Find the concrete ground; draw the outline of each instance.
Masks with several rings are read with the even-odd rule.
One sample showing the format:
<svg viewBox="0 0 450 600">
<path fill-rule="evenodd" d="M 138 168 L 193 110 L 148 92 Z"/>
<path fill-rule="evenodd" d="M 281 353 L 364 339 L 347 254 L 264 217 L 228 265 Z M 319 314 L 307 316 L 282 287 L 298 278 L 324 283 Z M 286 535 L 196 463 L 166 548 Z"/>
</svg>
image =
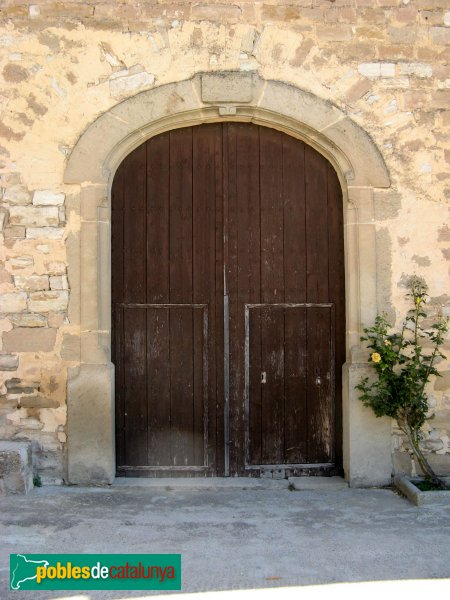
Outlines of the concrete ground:
<svg viewBox="0 0 450 600">
<path fill-rule="evenodd" d="M 309 485 L 316 489 L 290 491 L 286 481 L 264 480 L 171 480 L 121 480 L 110 488 L 50 487 L 35 489 L 27 496 L 11 496 L 0 498 L 0 599 L 27 599 L 74 598 L 84 600 L 144 597 L 149 592 L 62 592 L 9 591 L 9 553 L 182 553 L 182 591 L 267 589 L 258 597 L 281 597 L 295 586 L 302 586 L 295 597 L 310 598 L 306 591 L 327 589 L 326 585 L 316 588 L 302 587 L 318 584 L 440 578 L 445 597 L 449 597 L 450 578 L 450 516 L 448 506 L 416 507 L 389 489 L 349 489 L 341 482 Z M 425 591 L 432 591 L 436 582 L 425 582 Z M 334 590 L 329 597 L 337 598 Z M 328 586 L 330 592 L 337 586 Z"/>
</svg>

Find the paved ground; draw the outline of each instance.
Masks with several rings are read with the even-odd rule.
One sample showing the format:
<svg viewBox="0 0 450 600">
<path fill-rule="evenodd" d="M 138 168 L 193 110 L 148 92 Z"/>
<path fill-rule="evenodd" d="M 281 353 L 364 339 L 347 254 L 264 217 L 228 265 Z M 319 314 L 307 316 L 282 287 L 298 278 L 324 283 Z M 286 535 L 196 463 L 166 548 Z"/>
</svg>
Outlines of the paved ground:
<svg viewBox="0 0 450 600">
<path fill-rule="evenodd" d="M 91 489 L 70 487 L 36 489 L 27 497 L 17 496 L 0 499 L 0 599 L 39 599 L 77 597 L 84 600 L 143 597 L 146 592 L 9 592 L 9 553 L 181 553 L 183 562 L 183 592 L 299 586 L 340 582 L 368 582 L 376 580 L 450 578 L 449 544 L 450 540 L 450 517 L 448 507 L 415 507 L 390 490 L 356 490 L 337 486 L 329 489 L 290 491 L 284 481 L 234 482 L 234 487 L 218 484 L 212 489 L 200 486 L 195 489 L 172 480 L 157 487 L 144 483 Z M 275 597 L 282 596 L 280 589 Z"/>
</svg>

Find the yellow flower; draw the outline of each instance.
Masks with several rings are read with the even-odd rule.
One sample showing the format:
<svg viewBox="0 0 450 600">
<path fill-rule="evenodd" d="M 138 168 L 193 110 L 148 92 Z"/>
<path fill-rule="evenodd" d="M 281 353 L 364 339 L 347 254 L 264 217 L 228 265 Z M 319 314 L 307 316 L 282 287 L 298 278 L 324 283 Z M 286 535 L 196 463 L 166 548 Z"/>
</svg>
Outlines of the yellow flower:
<svg viewBox="0 0 450 600">
<path fill-rule="evenodd" d="M 384 340 L 384 345 L 386 346 L 390 346 L 391 344 L 392 343 L 388 340 Z"/>
<path fill-rule="evenodd" d="M 375 352 L 373 354 L 372 352 L 371 358 L 373 362 L 377 363 L 381 361 L 381 355 L 379 353 Z"/>
</svg>

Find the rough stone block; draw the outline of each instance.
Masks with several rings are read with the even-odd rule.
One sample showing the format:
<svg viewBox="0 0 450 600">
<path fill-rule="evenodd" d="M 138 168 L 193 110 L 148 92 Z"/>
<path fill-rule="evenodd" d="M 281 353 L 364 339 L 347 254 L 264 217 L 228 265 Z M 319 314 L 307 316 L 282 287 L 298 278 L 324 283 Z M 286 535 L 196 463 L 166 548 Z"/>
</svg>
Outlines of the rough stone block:
<svg viewBox="0 0 450 600">
<path fill-rule="evenodd" d="M 76 335 L 66 334 L 63 338 L 61 350 L 61 358 L 68 361 L 80 359 L 80 337 Z"/>
<path fill-rule="evenodd" d="M 372 87 L 372 82 L 370 82 L 365 79 L 357 82 L 348 90 L 346 95 L 349 102 L 355 102 L 369 92 Z"/>
<path fill-rule="evenodd" d="M 127 72 L 122 76 L 111 79 L 109 84 L 111 97 L 115 97 L 144 89 L 154 84 L 155 80 L 155 75 L 145 72 L 130 74 Z"/>
<path fill-rule="evenodd" d="M 31 204 L 31 195 L 27 188 L 23 186 L 19 185 L 13 185 L 5 190 L 3 197 L 3 201 L 10 204 L 19 205 L 26 205 Z"/>
<path fill-rule="evenodd" d="M 218 22 L 239 20 L 241 15 L 241 11 L 240 7 L 235 5 L 219 4 L 209 5 L 203 4 L 200 4 L 192 6 L 191 16 L 193 20 L 200 20 Z"/>
<path fill-rule="evenodd" d="M 371 409 L 364 407 L 363 403 L 355 397 L 354 391 L 355 387 L 368 372 L 368 366 L 364 364 L 346 364 L 343 371 L 344 381 L 343 387 L 346 400 L 343 404 L 344 468 L 350 487 L 362 487 L 386 485 L 390 483 L 392 470 L 391 443 L 391 421 L 388 417 L 376 418 Z"/>
<path fill-rule="evenodd" d="M 318 28 L 317 34 L 319 39 L 324 41 L 337 42 L 341 42 L 346 41 L 351 39 L 353 35 L 351 26 L 347 25 L 334 25 L 336 26 L 322 27 Z"/>
<path fill-rule="evenodd" d="M 19 313 L 25 311 L 27 308 L 27 294 L 23 292 L 14 293 L 10 293 L 0 294 L 0 313 Z"/>
<path fill-rule="evenodd" d="M 56 338 L 56 329 L 46 328 L 19 327 L 3 333 L 3 349 L 8 352 L 49 352 L 54 349 Z"/>
<path fill-rule="evenodd" d="M 0 493 L 9 494 L 27 494 L 33 487 L 33 478 L 32 463 L 31 444 L 26 442 L 10 441 L 0 441 Z"/>
<path fill-rule="evenodd" d="M 7 227 L 4 231 L 5 240 L 6 239 L 18 239 L 25 238 L 26 232 L 26 230 L 24 226 L 14 226 L 10 227 Z"/>
<path fill-rule="evenodd" d="M 5 227 L 5 226 L 8 222 L 8 217 L 9 213 L 8 210 L 4 209 L 5 208 L 0 208 L 0 231 L 3 231 Z"/>
<path fill-rule="evenodd" d="M 59 224 L 58 208 L 50 206 L 46 207 L 32 207 L 12 206 L 10 209 L 10 221 L 11 225 L 21 225 L 37 227 L 41 227 L 54 226 Z"/>
<path fill-rule="evenodd" d="M 49 280 L 48 276 L 44 275 L 31 275 L 29 276 L 14 276 L 14 281 L 17 288 L 21 290 L 28 291 L 49 290 Z"/>
<path fill-rule="evenodd" d="M 423 63 L 399 63 L 400 75 L 411 75 L 423 78 L 427 77 L 431 77 L 433 72 L 432 65 Z"/>
<path fill-rule="evenodd" d="M 413 90 L 409 91 L 405 91 L 401 98 L 401 102 L 402 106 L 405 110 L 416 110 L 425 107 L 428 101 L 428 95 L 426 91 L 420 90 Z"/>
<path fill-rule="evenodd" d="M 112 365 L 93 365 L 84 365 L 74 377 L 69 379 L 68 386 L 68 395 L 70 400 L 68 405 L 68 478 L 71 484 L 109 484 L 113 482 L 115 471 L 114 438 L 114 396 L 113 392 L 114 370 Z"/>
<path fill-rule="evenodd" d="M 22 255 L 24 256 L 20 256 L 13 258 L 11 258 L 7 261 L 9 265 L 13 270 L 27 268 L 33 266 L 34 262 L 34 260 L 32 256 L 28 255 Z"/>
<path fill-rule="evenodd" d="M 65 197 L 65 193 L 59 193 L 48 190 L 39 190 L 34 192 L 33 197 L 32 204 L 38 206 L 47 206 L 51 205 L 58 206 L 64 204 Z"/>
<path fill-rule="evenodd" d="M 37 409 L 46 408 L 59 408 L 59 403 L 55 399 L 47 398 L 38 394 L 32 396 L 22 397 L 20 400 L 20 406 L 23 408 L 39 408 Z"/>
<path fill-rule="evenodd" d="M 68 291 L 64 290 L 61 291 L 55 290 L 46 291 L 31 293 L 29 298 L 28 305 L 29 310 L 33 312 L 39 312 L 44 313 L 52 311 L 60 311 L 67 310 L 69 296 Z"/>
<path fill-rule="evenodd" d="M 435 109 L 443 109 L 450 110 L 450 94 L 448 90 L 442 90 L 437 90 L 432 93 L 431 102 L 428 108 Z"/>
<path fill-rule="evenodd" d="M 431 38 L 434 44 L 450 44 L 450 27 L 433 27 L 431 30 Z"/>
<path fill-rule="evenodd" d="M 28 227 L 26 233 L 26 239 L 37 239 L 41 238 L 48 239 L 62 239 L 64 232 L 64 228 L 52 227 Z"/>
<path fill-rule="evenodd" d="M 5 381 L 5 384 L 8 394 L 27 394 L 34 393 L 39 387 L 39 382 L 35 382 L 25 381 L 19 378 L 15 377 Z"/>
<path fill-rule="evenodd" d="M 401 208 L 401 195 L 395 192 L 382 193 L 381 191 L 374 194 L 374 213 L 376 221 L 382 221 L 395 218 L 397 217 Z"/>
<path fill-rule="evenodd" d="M 0 371 L 14 371 L 18 368 L 19 364 L 19 358 L 17 355 L 11 354 L 0 353 Z"/>
<path fill-rule="evenodd" d="M 65 263 L 58 261 L 52 261 L 45 264 L 47 270 L 49 274 L 54 275 L 64 275 L 66 272 L 66 267 Z"/>
<path fill-rule="evenodd" d="M 52 276 L 49 278 L 51 291 L 52 290 L 68 290 L 69 288 L 68 280 L 66 275 L 61 275 L 63 276 Z"/>
<path fill-rule="evenodd" d="M 391 41 L 396 44 L 408 44 L 413 45 L 417 39 L 417 32 L 415 28 L 406 26 L 399 27 L 392 27 L 388 28 L 388 35 Z"/>
<path fill-rule="evenodd" d="M 21 313 L 19 314 L 12 314 L 8 315 L 8 318 L 11 323 L 17 327 L 47 327 L 47 319 L 43 315 L 37 314 Z"/>
<path fill-rule="evenodd" d="M 395 63 L 374 63 L 362 63 L 358 66 L 358 70 L 361 75 L 371 78 L 372 77 L 395 77 Z"/>
<path fill-rule="evenodd" d="M 253 98 L 253 78 L 251 74 L 233 73 L 228 73 L 224 74 L 204 74 L 201 79 L 202 99 L 205 102 L 251 102 Z"/>
</svg>

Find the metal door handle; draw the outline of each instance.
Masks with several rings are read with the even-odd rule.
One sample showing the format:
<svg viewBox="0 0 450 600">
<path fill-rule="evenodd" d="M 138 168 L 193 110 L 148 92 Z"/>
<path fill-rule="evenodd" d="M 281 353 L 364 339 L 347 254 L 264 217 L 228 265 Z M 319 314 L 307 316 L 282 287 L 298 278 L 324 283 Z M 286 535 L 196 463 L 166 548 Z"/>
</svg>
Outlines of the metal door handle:
<svg viewBox="0 0 450 600">
<path fill-rule="evenodd" d="M 261 384 L 265 384 L 267 381 L 267 374 L 266 372 L 262 372 L 261 375 Z"/>
</svg>

